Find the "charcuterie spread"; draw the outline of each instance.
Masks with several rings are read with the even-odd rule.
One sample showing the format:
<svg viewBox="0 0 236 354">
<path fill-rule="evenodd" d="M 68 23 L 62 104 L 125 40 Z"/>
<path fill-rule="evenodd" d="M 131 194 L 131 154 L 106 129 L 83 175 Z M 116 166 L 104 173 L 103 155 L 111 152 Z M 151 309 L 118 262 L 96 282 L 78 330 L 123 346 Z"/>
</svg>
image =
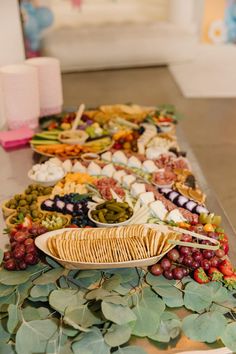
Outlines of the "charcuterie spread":
<svg viewBox="0 0 236 354">
<path fill-rule="evenodd" d="M 194 340 L 210 343 L 218 341 L 236 350 L 236 342 L 229 339 L 236 334 L 236 324 L 234 315 L 228 320 L 225 314 L 234 312 L 236 301 L 233 295 L 236 290 L 236 274 L 228 256 L 229 249 L 228 238 L 221 224 L 221 217 L 208 208 L 206 195 L 200 186 L 188 159 L 187 151 L 182 151 L 176 136 L 177 112 L 171 104 L 152 107 L 119 104 L 102 106 L 84 111 L 72 136 L 71 128 L 77 114 L 72 112 L 41 119 L 41 131 L 32 138 L 31 149 L 44 157 L 44 162 L 36 164 L 25 174 L 30 184 L 4 202 L 2 208 L 10 243 L 2 256 L 2 267 L 0 271 L 0 290 L 5 294 L 0 300 L 0 304 L 8 304 L 0 313 L 7 313 L 2 318 L 8 317 L 5 346 L 16 344 L 15 353 L 23 353 L 21 339 L 25 324 L 28 320 L 34 332 L 37 321 L 44 323 L 50 336 L 38 340 L 35 352 L 50 352 L 50 338 L 54 336 L 58 353 L 81 353 L 95 353 L 89 343 L 99 342 L 99 353 L 134 353 L 144 353 L 143 349 L 132 345 L 124 346 L 133 335 L 167 343 L 173 338 L 177 338 L 182 330 L 185 335 Z M 30 303 L 39 302 L 45 310 L 35 318 L 29 315 L 25 299 Z M 164 308 L 184 307 L 193 312 L 181 322 L 177 315 Z M 215 328 L 207 334 L 199 329 L 207 322 Z M 52 323 L 51 310 L 58 313 Z M 33 352 L 33 342 L 29 346 L 27 353 Z M 80 143 L 73 144 L 72 138 L 80 139 Z M 58 337 L 58 332 L 62 331 L 64 339 Z M 19 291 L 25 292 L 22 299 Z M 47 316 L 43 315 L 47 308 Z"/>
</svg>

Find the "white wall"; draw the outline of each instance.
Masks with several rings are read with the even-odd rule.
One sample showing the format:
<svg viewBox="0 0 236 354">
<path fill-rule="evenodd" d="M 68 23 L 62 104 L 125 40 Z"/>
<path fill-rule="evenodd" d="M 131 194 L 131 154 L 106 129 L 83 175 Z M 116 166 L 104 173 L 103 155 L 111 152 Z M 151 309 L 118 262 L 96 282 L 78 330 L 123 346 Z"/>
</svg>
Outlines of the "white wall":
<svg viewBox="0 0 236 354">
<path fill-rule="evenodd" d="M 22 62 L 25 58 L 23 41 L 21 25 L 19 13 L 18 0 L 0 0 L 0 66 Z"/>
</svg>

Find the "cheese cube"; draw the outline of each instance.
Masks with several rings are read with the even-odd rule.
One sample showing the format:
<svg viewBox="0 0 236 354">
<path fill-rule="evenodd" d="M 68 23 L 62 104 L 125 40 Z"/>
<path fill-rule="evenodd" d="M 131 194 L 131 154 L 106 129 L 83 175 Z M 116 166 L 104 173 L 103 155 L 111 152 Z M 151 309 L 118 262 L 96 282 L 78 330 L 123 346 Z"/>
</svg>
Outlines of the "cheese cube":
<svg viewBox="0 0 236 354">
<path fill-rule="evenodd" d="M 112 161 L 112 153 L 109 151 L 106 152 L 101 155 L 101 157 L 102 159 L 110 162 Z"/>
<path fill-rule="evenodd" d="M 138 197 L 142 192 L 143 194 L 146 190 L 145 184 L 141 183 L 133 183 L 131 187 L 131 195 L 134 197 Z"/>
<path fill-rule="evenodd" d="M 143 162 L 142 167 L 145 172 L 152 173 L 157 171 L 158 169 L 158 168 L 152 160 L 147 160 Z"/>
<path fill-rule="evenodd" d="M 124 176 L 122 180 L 122 185 L 125 187 L 123 188 L 130 189 L 132 183 L 134 183 L 136 179 L 136 177 L 132 175 L 127 175 L 125 176 Z"/>
<path fill-rule="evenodd" d="M 128 166 L 131 167 L 140 169 L 142 167 L 142 163 L 141 162 L 137 157 L 133 156 L 131 156 L 128 160 Z"/>
<path fill-rule="evenodd" d="M 117 182 L 122 183 L 122 179 L 125 175 L 126 177 L 126 172 L 123 170 L 118 170 L 120 171 L 116 171 L 113 175 L 112 177 L 117 181 Z"/>
<path fill-rule="evenodd" d="M 158 201 L 155 201 L 150 204 L 150 208 L 153 215 L 161 220 L 165 220 L 166 214 L 167 216 L 168 211 L 165 207 L 165 206 L 161 201 L 157 200 Z"/>
<path fill-rule="evenodd" d="M 82 165 L 79 161 L 77 161 L 72 168 L 72 172 L 75 172 L 86 173 L 87 171 L 86 167 Z"/>
<path fill-rule="evenodd" d="M 109 164 L 103 167 L 102 171 L 102 175 L 106 176 L 111 178 L 116 171 L 112 163 Z"/>
<path fill-rule="evenodd" d="M 121 151 L 117 151 L 113 154 L 112 159 L 112 161 L 116 163 L 126 164 L 124 165 L 126 165 L 128 160 L 125 154 Z"/>
<path fill-rule="evenodd" d="M 139 196 L 139 200 L 140 198 L 141 205 L 149 205 L 147 204 L 151 203 L 155 201 L 154 193 L 152 192 L 143 192 L 145 193 L 141 193 Z"/>
<path fill-rule="evenodd" d="M 173 210 L 169 212 L 166 218 L 167 221 L 172 221 L 176 223 L 186 221 L 186 220 L 183 216 L 178 209 L 173 209 Z"/>
<path fill-rule="evenodd" d="M 101 167 L 99 165 L 92 161 L 88 166 L 87 169 L 88 174 L 93 175 L 100 175 L 101 173 Z"/>
</svg>

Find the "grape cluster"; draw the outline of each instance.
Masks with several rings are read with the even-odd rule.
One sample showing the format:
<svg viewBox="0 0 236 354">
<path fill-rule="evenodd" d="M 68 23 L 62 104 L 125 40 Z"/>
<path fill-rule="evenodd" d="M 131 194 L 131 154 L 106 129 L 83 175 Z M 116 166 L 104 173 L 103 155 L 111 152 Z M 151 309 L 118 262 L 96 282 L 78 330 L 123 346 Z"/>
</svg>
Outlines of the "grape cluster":
<svg viewBox="0 0 236 354">
<path fill-rule="evenodd" d="M 35 245 L 34 238 L 35 237 L 46 232 L 48 230 L 40 225 L 35 224 L 30 228 L 25 228 L 23 227 L 20 229 L 15 228 L 10 231 L 10 250 L 5 252 L 4 253 L 4 268 L 8 270 L 22 270 L 26 269 L 28 265 L 33 265 L 39 262 L 37 249 Z"/>
<path fill-rule="evenodd" d="M 179 246 L 169 251 L 166 255 L 160 262 L 156 264 L 151 267 L 151 273 L 158 276 L 162 274 L 165 277 L 170 280 L 172 279 L 179 280 L 188 275 L 193 271 L 201 267 L 207 272 L 211 267 L 216 267 L 220 264 L 221 260 L 225 255 L 224 249 L 219 249 L 215 251 L 206 249 L 200 249 L 192 247 L 183 246 Z M 193 236 L 183 234 L 181 240 L 185 242 L 195 242 L 192 237 Z M 204 240 L 200 242 L 203 244 L 211 244 L 209 240 Z"/>
</svg>

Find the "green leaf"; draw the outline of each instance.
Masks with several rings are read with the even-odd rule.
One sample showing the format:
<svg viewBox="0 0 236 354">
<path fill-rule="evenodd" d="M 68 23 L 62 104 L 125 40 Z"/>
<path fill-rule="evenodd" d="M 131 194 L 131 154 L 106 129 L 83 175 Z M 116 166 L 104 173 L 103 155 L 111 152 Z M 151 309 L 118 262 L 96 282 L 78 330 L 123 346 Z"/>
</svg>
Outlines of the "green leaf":
<svg viewBox="0 0 236 354">
<path fill-rule="evenodd" d="M 13 286 L 7 285 L 9 286 L 1 284 L 0 285 L 0 296 L 1 296 L 0 298 L 8 295 L 12 293 L 16 288 L 16 286 L 12 285 Z"/>
<path fill-rule="evenodd" d="M 4 252 L 1 248 L 0 251 L 0 266 L 2 263 L 4 255 Z"/>
<path fill-rule="evenodd" d="M 152 286 L 170 286 L 170 285 L 174 286 L 176 283 L 176 281 L 174 280 L 169 280 L 165 278 L 165 277 L 161 275 L 162 276 L 155 276 L 153 275 L 149 272 L 146 277 L 146 282 Z"/>
<path fill-rule="evenodd" d="M 221 339 L 225 346 L 234 352 L 236 352 L 236 322 L 235 322 L 228 324 L 225 329 L 222 335 L 221 334 Z"/>
<path fill-rule="evenodd" d="M 76 282 L 78 286 L 86 288 L 89 288 L 89 286 L 97 282 L 101 279 L 102 276 L 101 271 L 93 270 L 82 270 L 84 271 L 80 271 L 76 277 Z"/>
<path fill-rule="evenodd" d="M 108 330 L 104 337 L 105 341 L 109 346 L 114 347 L 119 346 L 125 343 L 130 339 L 131 333 L 131 329 L 129 325 L 121 325 L 113 324 Z"/>
<path fill-rule="evenodd" d="M 26 271 L 20 271 L 22 272 L 16 271 L 8 271 L 4 269 L 1 269 L 0 272 L 0 283 L 6 285 L 16 285 L 24 283 L 29 280 L 30 276 L 30 274 Z"/>
<path fill-rule="evenodd" d="M 211 297 L 213 302 L 222 303 L 223 303 L 228 300 L 229 295 L 228 290 L 224 287 L 223 287 L 222 283 L 218 282 L 211 282 L 205 285 L 211 290 Z"/>
<path fill-rule="evenodd" d="M 33 285 L 31 281 L 26 281 L 28 282 L 19 285 L 18 288 L 18 293 L 20 297 L 19 302 L 19 303 L 23 303 L 24 301 L 28 296 Z"/>
<path fill-rule="evenodd" d="M 45 308 L 46 307 L 41 307 L 37 308 L 30 306 L 26 306 L 26 307 L 22 309 L 22 313 L 25 321 L 30 321 L 35 320 L 46 319 L 50 314 L 50 313 L 49 309 Z"/>
<path fill-rule="evenodd" d="M 10 334 L 6 331 L 6 326 L 7 322 L 5 321 L 8 321 L 4 318 L 5 319 L 1 319 L 0 324 L 0 349 L 3 342 L 4 343 L 8 342 L 9 338 L 10 338 Z"/>
<path fill-rule="evenodd" d="M 136 317 L 132 310 L 127 306 L 126 307 L 124 306 L 111 303 L 108 303 L 104 301 L 103 300 L 101 306 L 103 314 L 105 318 L 117 324 L 122 325 L 130 322 L 136 320 Z"/>
<path fill-rule="evenodd" d="M 110 274 L 117 275 L 121 278 L 121 283 L 125 283 L 131 281 L 135 279 L 136 281 L 136 283 L 139 279 L 139 275 L 140 277 L 143 273 L 143 271 L 139 269 L 136 270 L 135 268 L 129 268 L 117 269 L 118 268 L 114 269 L 104 270 L 106 274 Z M 137 271 L 140 272 L 138 275 Z"/>
<path fill-rule="evenodd" d="M 52 257 L 47 256 L 46 258 L 46 262 L 53 268 L 61 268 L 61 265 L 51 258 Z"/>
<path fill-rule="evenodd" d="M 126 298 L 118 295 L 114 295 L 112 296 L 108 296 L 103 299 L 106 303 L 107 302 L 120 305 L 127 306 L 128 303 Z"/>
<path fill-rule="evenodd" d="M 49 298 L 49 302 L 50 306 L 59 312 L 63 314 L 65 310 L 69 305 L 74 307 L 79 306 L 85 303 L 87 299 L 84 299 L 84 294 L 82 291 L 67 289 L 58 289 L 60 290 L 55 290 L 51 292 Z"/>
<path fill-rule="evenodd" d="M 119 285 L 114 291 L 119 294 L 121 295 L 125 295 L 129 293 L 132 288 L 132 286 L 128 287 L 125 287 L 121 285 Z"/>
<path fill-rule="evenodd" d="M 221 314 L 217 312 L 209 312 L 200 315 L 196 315 L 196 314 L 185 317 L 183 321 L 183 330 L 187 337 L 191 339 L 203 342 L 212 343 L 216 341 L 219 336 L 223 333 L 227 324 L 225 317 Z"/>
<path fill-rule="evenodd" d="M 57 288 L 55 284 L 47 284 L 43 285 L 35 285 L 31 288 L 30 295 L 32 297 L 36 297 L 47 296 L 49 295 L 51 291 L 55 290 Z"/>
<path fill-rule="evenodd" d="M 8 308 L 8 314 L 7 329 L 10 334 L 15 333 L 16 328 L 19 322 L 19 311 L 17 306 L 13 304 L 10 304 Z"/>
<path fill-rule="evenodd" d="M 36 302 L 48 302 L 48 298 L 47 296 L 35 297 L 34 298 L 29 296 L 28 299 L 29 301 Z"/>
<path fill-rule="evenodd" d="M 87 305 L 82 305 L 78 307 L 71 307 L 71 306 L 66 309 L 64 318 L 64 322 L 74 327 L 74 323 L 75 324 L 84 327 L 82 328 L 86 328 L 90 327 L 95 324 L 100 324 L 101 322 L 100 318 L 96 317 L 88 307 Z M 76 329 L 78 327 L 76 326 L 75 326 Z"/>
<path fill-rule="evenodd" d="M 78 334 L 78 330 L 73 328 L 74 327 L 68 326 L 70 325 L 63 324 L 62 327 L 62 332 L 69 337 L 74 337 Z"/>
<path fill-rule="evenodd" d="M 178 296 L 177 293 L 175 297 L 163 297 L 163 300 L 166 305 L 171 308 L 173 308 L 182 307 L 184 304 L 183 296 L 181 292 L 179 290 L 178 292 Z"/>
<path fill-rule="evenodd" d="M 38 320 L 27 322 L 23 322 L 17 332 L 16 337 L 16 348 L 17 354 L 45 353 L 46 347 L 49 340 L 54 334 L 57 329 L 57 323 L 53 320 L 48 319 L 46 320 Z"/>
<path fill-rule="evenodd" d="M 160 316 L 164 311 L 165 309 L 165 304 L 151 288 L 147 287 L 148 288 L 144 288 L 141 294 L 140 299 L 139 305 L 145 307 L 146 307 L 153 311 Z"/>
<path fill-rule="evenodd" d="M 0 346 L 0 354 L 15 354 L 16 352 L 15 353 L 14 348 L 11 344 L 1 343 Z"/>
<path fill-rule="evenodd" d="M 118 274 L 116 274 L 114 275 L 103 283 L 102 286 L 105 290 L 111 291 L 116 288 L 116 287 L 120 285 L 121 281 L 121 276 Z"/>
<path fill-rule="evenodd" d="M 101 300 L 108 296 L 112 295 L 111 294 L 109 291 L 102 288 L 98 288 L 93 290 L 92 290 L 87 293 L 85 297 L 86 297 L 87 300 L 91 300 L 95 299 L 97 300 Z"/>
<path fill-rule="evenodd" d="M 98 329 L 93 327 L 93 331 L 92 331 L 85 333 L 80 334 L 76 339 L 80 339 L 72 344 L 72 349 L 74 354 L 110 354 L 110 347 L 106 344 L 102 335 Z"/>
<path fill-rule="evenodd" d="M 155 341 L 164 342 L 162 343 L 167 343 L 172 339 L 176 338 L 180 333 L 181 329 L 181 322 L 177 315 L 173 313 L 166 311 L 162 314 L 161 318 L 160 325 L 157 331 L 154 335 L 150 335 L 149 338 Z"/>
<path fill-rule="evenodd" d="M 147 353 L 143 348 L 136 346 L 128 346 L 126 347 L 118 348 L 118 350 L 112 353 L 115 354 L 147 354 Z"/>
<path fill-rule="evenodd" d="M 208 309 L 212 302 L 212 293 L 211 288 L 210 288 L 205 285 L 196 283 L 197 282 L 192 282 L 187 284 L 184 290 L 184 303 L 185 307 L 193 311 L 199 312 L 199 313 L 206 309 Z"/>
<path fill-rule="evenodd" d="M 58 281 L 59 283 L 60 288 L 65 289 L 69 288 L 69 286 L 67 282 L 65 277 L 63 276 L 61 277 L 60 277 Z"/>
<path fill-rule="evenodd" d="M 131 324 L 132 330 L 132 334 L 141 337 L 149 336 L 155 333 L 157 330 L 159 326 L 160 322 L 160 316 L 151 309 L 147 307 L 138 305 L 133 308 L 134 315 L 135 314 L 137 319 L 135 322 Z"/>
<path fill-rule="evenodd" d="M 153 286 L 153 288 L 157 294 L 163 297 L 167 298 L 171 298 L 171 297 L 175 298 L 180 296 L 181 292 L 181 291 L 172 285 L 167 284 L 165 285 Z"/>
<path fill-rule="evenodd" d="M 17 300 L 17 297 L 15 292 L 12 293 L 6 296 L 0 298 L 0 312 L 7 312 L 8 305 L 11 304 L 15 304 Z"/>
<path fill-rule="evenodd" d="M 60 276 L 65 272 L 65 269 L 63 268 L 57 268 L 48 271 L 36 279 L 35 279 L 33 283 L 36 285 L 42 285 L 50 283 L 55 283 Z"/>
</svg>

